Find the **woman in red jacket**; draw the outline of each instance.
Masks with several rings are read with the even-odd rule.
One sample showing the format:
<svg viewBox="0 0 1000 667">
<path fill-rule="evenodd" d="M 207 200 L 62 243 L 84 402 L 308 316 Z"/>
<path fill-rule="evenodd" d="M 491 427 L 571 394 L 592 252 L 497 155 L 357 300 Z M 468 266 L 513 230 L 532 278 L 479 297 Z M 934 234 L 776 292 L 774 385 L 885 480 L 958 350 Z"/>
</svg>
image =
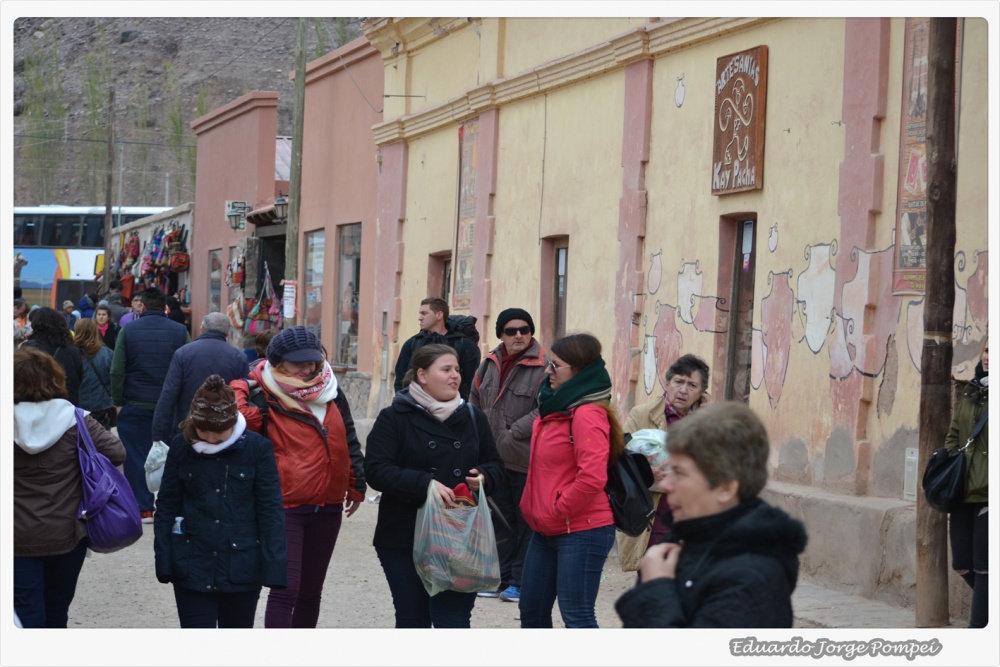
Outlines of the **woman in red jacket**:
<svg viewBox="0 0 1000 667">
<path fill-rule="evenodd" d="M 525 558 L 519 607 L 522 627 L 552 628 L 552 607 L 557 597 L 561 614 L 566 628 L 596 627 L 595 604 L 603 567 L 615 538 L 614 520 L 605 490 L 608 466 L 625 449 L 622 428 L 610 408 L 611 382 L 601 355 L 601 344 L 593 335 L 582 333 L 558 339 L 550 348 L 550 360 L 538 395 L 539 415 L 533 426 L 528 474 L 520 508 L 533 533 Z"/>
<path fill-rule="evenodd" d="M 324 581 L 345 513 L 349 518 L 361 506 L 366 488 L 363 469 L 363 457 L 346 397 L 338 389 L 337 382 L 318 338 L 302 325 L 280 331 L 268 345 L 266 362 L 255 366 L 246 380 L 235 380 L 230 383 L 248 427 L 271 440 L 279 473 L 284 506 L 288 564 L 287 589 L 270 589 L 265 612 L 265 627 L 313 628 L 317 624 Z"/>
</svg>

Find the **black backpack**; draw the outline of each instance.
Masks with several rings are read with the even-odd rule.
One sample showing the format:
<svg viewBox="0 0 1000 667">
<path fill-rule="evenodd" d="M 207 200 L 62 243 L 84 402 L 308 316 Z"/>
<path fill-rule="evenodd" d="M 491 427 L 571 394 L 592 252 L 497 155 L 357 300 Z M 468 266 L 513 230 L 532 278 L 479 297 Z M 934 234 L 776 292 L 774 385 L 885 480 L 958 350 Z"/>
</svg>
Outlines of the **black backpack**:
<svg viewBox="0 0 1000 667">
<path fill-rule="evenodd" d="M 609 465 L 608 480 L 605 489 L 608 496 L 616 528 L 627 535 L 637 537 L 650 528 L 655 517 L 655 509 L 649 489 L 654 479 L 650 465 L 645 455 L 625 449 L 614 464 Z"/>
<path fill-rule="evenodd" d="M 637 537 L 651 527 L 656 514 L 649 487 L 653 484 L 654 478 L 648 459 L 644 455 L 625 449 L 614 463 L 609 463 L 605 491 L 608 497 L 616 529 L 632 537 Z M 573 445 L 572 416 L 570 422 L 570 444 Z"/>
<path fill-rule="evenodd" d="M 477 318 L 474 316 L 450 315 L 446 321 L 446 327 L 448 330 L 460 333 L 471 340 L 474 344 L 478 345 L 480 340 L 480 335 L 476 327 Z"/>
</svg>

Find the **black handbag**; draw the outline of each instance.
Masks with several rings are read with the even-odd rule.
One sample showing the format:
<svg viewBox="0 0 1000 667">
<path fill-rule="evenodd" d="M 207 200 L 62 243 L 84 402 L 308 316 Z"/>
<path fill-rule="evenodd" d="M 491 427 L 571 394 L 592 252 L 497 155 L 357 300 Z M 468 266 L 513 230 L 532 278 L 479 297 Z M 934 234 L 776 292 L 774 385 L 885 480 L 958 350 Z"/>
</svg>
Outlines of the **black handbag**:
<svg viewBox="0 0 1000 667">
<path fill-rule="evenodd" d="M 964 501 L 967 464 L 965 451 L 979 434 L 987 421 L 988 409 L 983 414 L 963 447 L 953 454 L 943 447 L 936 450 L 926 466 L 922 480 L 922 485 L 928 505 L 940 512 L 949 513 L 958 508 Z"/>
</svg>

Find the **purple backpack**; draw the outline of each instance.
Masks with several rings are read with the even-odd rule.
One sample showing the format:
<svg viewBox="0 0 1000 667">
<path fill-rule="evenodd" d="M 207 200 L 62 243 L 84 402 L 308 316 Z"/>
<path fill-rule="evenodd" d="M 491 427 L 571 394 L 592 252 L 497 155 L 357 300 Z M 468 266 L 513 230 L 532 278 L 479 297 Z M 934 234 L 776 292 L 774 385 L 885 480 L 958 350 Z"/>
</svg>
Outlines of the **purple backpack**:
<svg viewBox="0 0 1000 667">
<path fill-rule="evenodd" d="M 78 518 L 86 523 L 89 549 L 99 553 L 112 553 L 135 543 L 143 534 L 139 505 L 129 484 L 121 471 L 105 456 L 97 451 L 85 422 L 83 410 L 76 408 L 75 413 L 77 424 L 77 444 L 83 484 L 83 492 L 78 514 Z"/>
</svg>

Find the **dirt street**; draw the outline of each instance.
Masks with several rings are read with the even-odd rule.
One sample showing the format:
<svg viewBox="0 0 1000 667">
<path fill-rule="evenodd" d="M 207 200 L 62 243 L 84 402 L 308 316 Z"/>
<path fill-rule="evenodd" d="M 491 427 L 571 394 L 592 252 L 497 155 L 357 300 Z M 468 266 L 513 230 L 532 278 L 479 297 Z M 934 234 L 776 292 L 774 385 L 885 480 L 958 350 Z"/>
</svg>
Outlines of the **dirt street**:
<svg viewBox="0 0 1000 667">
<path fill-rule="evenodd" d="M 84 564 L 74 601 L 69 611 L 69 628 L 179 628 L 172 586 L 160 584 L 154 575 L 152 525 L 146 525 L 142 539 L 131 547 L 113 554 L 90 554 Z M 392 628 L 394 624 L 393 607 L 388 587 L 371 543 L 378 506 L 367 502 L 355 515 L 344 521 L 326 581 L 318 628 Z M 605 566 L 597 604 L 597 619 L 601 627 L 621 628 L 621 623 L 613 608 L 615 600 L 634 583 L 635 573 L 622 573 L 613 547 Z M 494 599 L 479 598 L 476 603 L 472 619 L 472 628 L 519 628 L 517 604 Z M 263 590 L 254 627 L 262 628 L 267 589 Z M 563 627 L 557 608 L 554 613 L 554 626 Z"/>
</svg>

